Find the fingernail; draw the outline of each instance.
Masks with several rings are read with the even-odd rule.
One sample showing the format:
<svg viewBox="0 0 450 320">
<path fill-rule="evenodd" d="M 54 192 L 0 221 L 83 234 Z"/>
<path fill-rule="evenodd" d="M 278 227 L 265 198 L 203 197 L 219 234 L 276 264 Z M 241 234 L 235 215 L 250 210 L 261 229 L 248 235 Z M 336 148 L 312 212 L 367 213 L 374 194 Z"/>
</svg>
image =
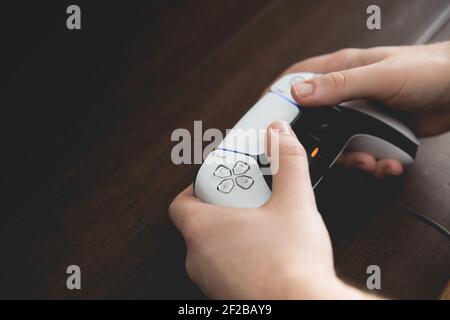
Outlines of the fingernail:
<svg viewBox="0 0 450 320">
<path fill-rule="evenodd" d="M 271 127 L 270 125 L 271 129 L 277 130 L 280 132 L 278 133 L 284 134 L 291 133 L 291 128 L 289 124 L 287 122 L 283 121 L 277 121 L 273 123 L 272 122 Z"/>
<path fill-rule="evenodd" d="M 298 96 L 304 97 L 308 96 L 312 94 L 314 90 L 314 86 L 310 83 L 304 82 L 301 82 L 294 84 L 294 88 L 295 92 Z"/>
</svg>

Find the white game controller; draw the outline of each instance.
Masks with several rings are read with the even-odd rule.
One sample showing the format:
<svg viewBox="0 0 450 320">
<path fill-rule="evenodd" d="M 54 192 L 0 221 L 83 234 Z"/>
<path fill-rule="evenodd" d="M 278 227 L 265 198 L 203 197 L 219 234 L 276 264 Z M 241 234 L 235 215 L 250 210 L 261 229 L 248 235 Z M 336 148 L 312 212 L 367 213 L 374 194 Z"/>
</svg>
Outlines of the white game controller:
<svg viewBox="0 0 450 320">
<path fill-rule="evenodd" d="M 271 196 L 271 176 L 263 173 L 266 169 L 262 163 L 265 153 L 265 130 L 273 121 L 282 120 L 289 122 L 309 155 L 310 173 L 313 187 L 316 187 L 339 156 L 346 149 L 367 152 L 379 159 L 397 159 L 406 165 L 413 162 L 419 145 L 417 138 L 404 124 L 372 107 L 364 100 L 353 101 L 333 107 L 315 108 L 303 108 L 295 102 L 291 95 L 292 84 L 303 79 L 310 79 L 318 75 L 311 73 L 297 73 L 286 75 L 273 84 L 270 91 L 261 98 L 239 121 L 218 147 L 210 154 L 200 168 L 195 179 L 194 187 L 196 196 L 205 202 L 219 206 L 247 208 L 261 207 Z M 247 132 L 255 132 L 248 129 L 259 130 L 259 134 L 253 135 Z"/>
</svg>

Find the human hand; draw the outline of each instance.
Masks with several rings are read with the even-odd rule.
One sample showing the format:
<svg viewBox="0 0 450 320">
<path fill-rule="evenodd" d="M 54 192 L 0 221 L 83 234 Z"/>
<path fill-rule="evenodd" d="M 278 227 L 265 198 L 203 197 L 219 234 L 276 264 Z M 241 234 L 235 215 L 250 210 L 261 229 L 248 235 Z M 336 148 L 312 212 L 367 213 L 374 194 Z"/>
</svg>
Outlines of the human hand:
<svg viewBox="0 0 450 320">
<path fill-rule="evenodd" d="M 300 72 L 314 72 L 324 74 L 313 79 L 296 83 L 292 89 L 292 94 L 295 100 L 304 107 L 327 106 L 335 105 L 345 101 L 357 99 L 370 99 L 378 101 L 387 106 L 404 112 L 404 120 L 418 136 L 431 136 L 443 133 L 450 129 L 450 41 L 426 46 L 382 47 L 366 49 L 346 49 L 302 61 L 289 68 L 285 73 Z M 376 159 L 370 154 L 358 152 L 345 152 L 338 162 L 346 167 L 356 167 L 365 171 L 373 172 L 375 176 L 382 177 L 389 175 L 402 175 L 403 167 L 399 161 L 392 159 Z"/>
<path fill-rule="evenodd" d="M 279 134 L 279 171 L 273 176 L 272 197 L 262 208 L 244 209 L 219 207 L 204 203 L 194 196 L 192 186 L 185 190 L 174 200 L 169 209 L 171 218 L 184 237 L 187 247 L 186 268 L 189 276 L 203 291 L 209 297 L 219 299 L 325 299 L 368 298 L 357 290 L 347 286 L 336 278 L 334 270 L 332 248 L 327 230 L 317 209 L 309 175 L 308 163 L 304 149 L 286 123 L 278 122 L 269 126 L 268 139 L 272 139 L 275 135 Z"/>
</svg>

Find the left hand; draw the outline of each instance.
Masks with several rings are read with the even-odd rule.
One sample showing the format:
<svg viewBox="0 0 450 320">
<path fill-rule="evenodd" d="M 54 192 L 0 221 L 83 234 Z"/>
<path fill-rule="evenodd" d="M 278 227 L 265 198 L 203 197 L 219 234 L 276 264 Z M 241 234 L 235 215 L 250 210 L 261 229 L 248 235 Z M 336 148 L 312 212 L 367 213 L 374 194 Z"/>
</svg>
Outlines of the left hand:
<svg viewBox="0 0 450 320">
<path fill-rule="evenodd" d="M 307 157 L 304 149 L 287 123 L 278 122 L 272 125 L 268 131 L 269 140 L 276 133 L 270 129 L 279 129 L 279 170 L 273 177 L 272 194 L 270 199 L 262 208 L 246 209 L 219 207 L 205 203 L 195 197 L 191 186 L 183 192 L 174 200 L 169 209 L 171 218 L 184 237 L 187 247 L 186 268 L 189 276 L 210 298 L 223 299 L 326 299 L 367 298 L 359 291 L 349 287 L 337 279 L 334 269 L 332 247 L 327 230 L 317 209 L 313 191 L 310 180 Z"/>
</svg>

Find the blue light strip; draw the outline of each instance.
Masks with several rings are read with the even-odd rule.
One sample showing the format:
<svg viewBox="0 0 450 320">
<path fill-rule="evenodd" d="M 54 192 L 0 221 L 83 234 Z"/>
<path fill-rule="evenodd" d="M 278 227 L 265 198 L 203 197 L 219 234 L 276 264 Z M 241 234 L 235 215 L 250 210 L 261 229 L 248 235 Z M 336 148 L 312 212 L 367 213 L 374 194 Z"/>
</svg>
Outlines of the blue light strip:
<svg viewBox="0 0 450 320">
<path fill-rule="evenodd" d="M 253 157 L 253 156 L 247 153 L 242 152 L 228 149 L 222 148 L 217 148 L 214 150 L 217 150 L 229 152 L 236 153 L 248 156 Z"/>
<path fill-rule="evenodd" d="M 282 95 L 281 94 L 271 90 L 270 93 L 272 93 L 285 100 L 291 104 L 299 108 L 301 107 L 303 107 L 294 101 Z"/>
<path fill-rule="evenodd" d="M 289 103 L 297 107 L 297 108 L 301 108 L 301 105 L 297 104 L 296 102 L 282 95 L 281 94 L 271 90 L 270 93 L 274 94 L 279 97 L 283 99 Z M 234 150 L 227 149 L 218 147 L 214 149 L 217 150 L 228 152 L 231 152 L 241 154 L 255 158 L 256 156 L 250 155 L 250 154 Z"/>
</svg>

